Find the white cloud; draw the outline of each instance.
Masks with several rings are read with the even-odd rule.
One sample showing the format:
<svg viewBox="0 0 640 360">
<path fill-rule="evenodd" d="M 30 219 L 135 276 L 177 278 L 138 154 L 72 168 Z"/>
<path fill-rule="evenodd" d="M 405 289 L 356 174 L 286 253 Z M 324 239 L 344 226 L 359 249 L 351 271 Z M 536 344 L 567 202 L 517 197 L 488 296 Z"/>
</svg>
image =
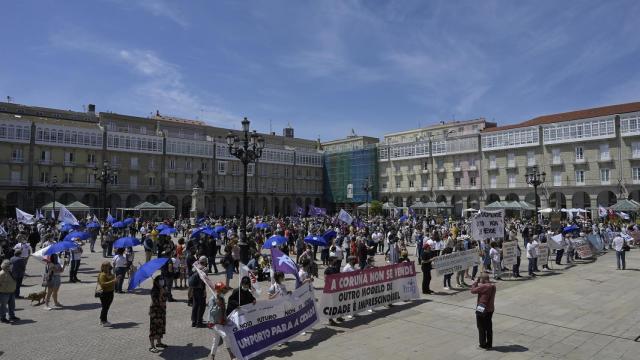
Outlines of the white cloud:
<svg viewBox="0 0 640 360">
<path fill-rule="evenodd" d="M 237 121 L 240 117 L 225 110 L 220 106 L 215 104 L 221 101 L 212 96 L 206 101 L 192 91 L 185 82 L 179 66 L 163 59 L 153 51 L 145 49 L 123 48 L 113 44 L 95 39 L 76 31 L 59 33 L 51 37 L 51 43 L 55 47 L 79 51 L 98 56 L 120 65 L 124 65 L 127 69 L 141 78 L 133 80 L 130 88 L 121 90 L 119 96 L 121 101 L 146 113 L 158 109 L 164 114 L 190 118 L 198 118 L 216 125 L 223 125 L 231 121 Z"/>
<path fill-rule="evenodd" d="M 170 2 L 165 0 L 106 0 L 127 8 L 138 8 L 154 16 L 166 18 L 170 20 L 184 28 L 188 27 L 189 23 L 185 15 Z"/>
</svg>

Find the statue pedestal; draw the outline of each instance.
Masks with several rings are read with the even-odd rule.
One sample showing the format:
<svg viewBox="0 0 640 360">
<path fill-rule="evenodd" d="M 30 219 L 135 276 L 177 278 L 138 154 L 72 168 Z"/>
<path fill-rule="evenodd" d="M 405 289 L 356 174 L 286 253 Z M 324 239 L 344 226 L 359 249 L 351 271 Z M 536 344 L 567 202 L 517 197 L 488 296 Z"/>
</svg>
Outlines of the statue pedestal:
<svg viewBox="0 0 640 360">
<path fill-rule="evenodd" d="M 203 214 L 205 209 L 204 190 L 198 187 L 194 187 L 191 197 L 192 199 L 192 203 L 190 211 L 190 219 L 191 225 L 195 225 L 197 220 L 198 216 Z"/>
</svg>

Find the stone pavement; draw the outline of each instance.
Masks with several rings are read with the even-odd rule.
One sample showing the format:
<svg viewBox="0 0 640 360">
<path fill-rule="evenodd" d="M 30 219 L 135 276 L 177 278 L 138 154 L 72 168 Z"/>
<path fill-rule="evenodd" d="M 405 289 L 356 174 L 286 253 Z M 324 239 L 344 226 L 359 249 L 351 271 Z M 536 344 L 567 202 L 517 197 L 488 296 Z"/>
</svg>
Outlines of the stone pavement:
<svg viewBox="0 0 640 360">
<path fill-rule="evenodd" d="M 591 262 L 587 262 L 549 272 L 535 279 L 504 280 L 499 282 L 494 318 L 494 351 L 477 349 L 477 333 L 474 313 L 475 297 L 467 291 L 442 290 L 442 277 L 434 277 L 432 287 L 439 294 L 426 296 L 417 301 L 362 314 L 337 326 L 318 324 L 313 330 L 284 346 L 274 348 L 260 358 L 349 359 L 555 359 L 640 359 L 640 343 L 634 341 L 640 334 L 640 250 L 634 249 L 628 254 L 627 271 L 615 271 L 615 255 L 612 251 Z M 148 314 L 150 281 L 145 282 L 140 290 L 133 294 L 117 295 L 108 317 L 114 326 L 106 329 L 98 325 L 100 304 L 93 296 L 97 269 L 102 259 L 101 254 L 86 251 L 79 276 L 83 283 L 63 283 L 60 292 L 60 300 L 65 306 L 61 309 L 45 311 L 42 306 L 31 306 L 27 300 L 17 300 L 17 315 L 23 319 L 17 324 L 0 326 L 0 359 L 199 359 L 207 357 L 211 340 L 211 330 L 190 328 L 190 308 L 186 306 L 186 290 L 173 290 L 178 302 L 168 304 L 167 333 L 163 341 L 171 346 L 159 354 L 148 353 Z M 39 289 L 43 265 L 33 259 L 29 262 L 24 295 Z M 217 359 L 229 359 L 226 351 L 218 350 Z M 323 280 L 317 279 L 316 287 L 321 288 Z M 137 252 L 138 260 L 144 253 Z"/>
</svg>

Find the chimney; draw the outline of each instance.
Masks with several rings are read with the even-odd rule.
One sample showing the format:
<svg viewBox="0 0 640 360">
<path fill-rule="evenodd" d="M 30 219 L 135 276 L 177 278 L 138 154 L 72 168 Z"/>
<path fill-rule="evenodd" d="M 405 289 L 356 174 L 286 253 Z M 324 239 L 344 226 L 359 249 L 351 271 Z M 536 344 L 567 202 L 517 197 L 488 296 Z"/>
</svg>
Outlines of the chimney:
<svg viewBox="0 0 640 360">
<path fill-rule="evenodd" d="M 95 104 L 88 104 L 87 111 L 88 114 L 95 115 Z"/>
</svg>

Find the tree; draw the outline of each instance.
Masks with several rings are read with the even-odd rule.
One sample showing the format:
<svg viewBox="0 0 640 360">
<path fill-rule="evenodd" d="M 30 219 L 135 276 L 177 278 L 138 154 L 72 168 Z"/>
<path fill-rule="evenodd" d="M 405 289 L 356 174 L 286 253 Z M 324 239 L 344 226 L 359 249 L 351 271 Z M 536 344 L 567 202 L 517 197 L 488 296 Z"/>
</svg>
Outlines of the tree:
<svg viewBox="0 0 640 360">
<path fill-rule="evenodd" d="M 370 211 L 370 215 L 374 216 L 383 214 L 382 213 L 382 204 L 381 202 L 377 200 L 372 200 L 371 203 L 369 211 Z"/>
</svg>

